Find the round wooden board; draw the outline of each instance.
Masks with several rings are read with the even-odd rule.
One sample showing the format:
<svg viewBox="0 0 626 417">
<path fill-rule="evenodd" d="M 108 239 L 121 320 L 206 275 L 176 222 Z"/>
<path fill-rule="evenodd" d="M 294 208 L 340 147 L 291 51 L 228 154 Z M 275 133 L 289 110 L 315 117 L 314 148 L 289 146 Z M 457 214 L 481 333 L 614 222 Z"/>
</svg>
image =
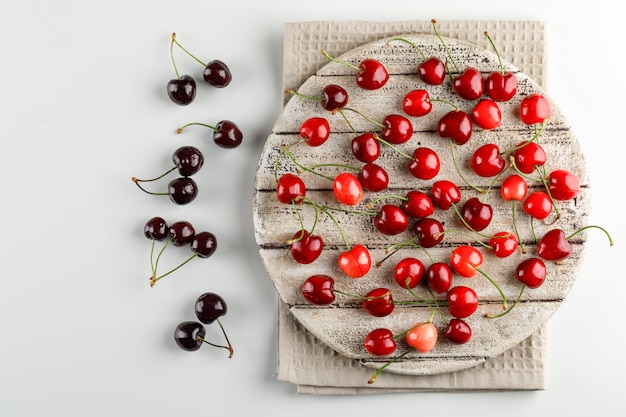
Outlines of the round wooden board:
<svg viewBox="0 0 626 417">
<path fill-rule="evenodd" d="M 309 172 L 301 172 L 285 155 L 277 161 L 282 146 L 298 142 L 300 125 L 309 117 L 327 117 L 333 133 L 321 147 L 309 147 L 304 142 L 290 147 L 293 156 L 303 165 L 330 164 L 322 173 L 331 177 L 341 172 L 340 165 L 361 166 L 351 153 L 350 142 L 355 135 L 350 125 L 359 133 L 380 130 L 370 121 L 347 110 L 350 126 L 341 115 L 324 111 L 317 101 L 293 95 L 286 104 L 265 144 L 258 166 L 253 205 L 255 235 L 264 265 L 280 297 L 303 326 L 332 349 L 375 369 L 407 349 L 406 343 L 399 339 L 396 353 L 384 358 L 372 356 L 364 349 L 363 341 L 369 330 L 385 326 L 397 334 L 430 317 L 430 310 L 425 307 L 397 305 L 393 313 L 383 318 L 372 317 L 362 310 L 358 299 L 340 294 L 330 306 L 315 306 L 306 302 L 300 292 L 301 285 L 309 275 L 326 274 L 335 278 L 335 288 L 351 294 L 363 294 L 379 286 L 393 290 L 394 301 L 414 300 L 412 295 L 394 283 L 393 269 L 397 261 L 407 256 L 418 257 L 427 266 L 431 261 L 421 249 L 402 249 L 363 277 L 356 279 L 344 276 L 337 264 L 337 256 L 346 248 L 340 232 L 332 220 L 321 213 L 314 232 L 324 238 L 325 248 L 319 259 L 308 265 L 295 263 L 285 242 L 301 228 L 294 206 L 280 203 L 276 197 L 276 177 L 288 172 L 298 173 L 307 185 L 307 196 L 318 204 L 339 207 L 334 198 L 331 181 Z M 508 314 L 498 319 L 486 318 L 484 314 L 501 312 L 501 298 L 495 287 L 480 275 L 467 279 L 455 275 L 453 285 L 465 285 L 475 289 L 480 299 L 479 310 L 466 320 L 473 329 L 472 339 L 464 345 L 453 344 L 442 337 L 431 352 L 424 354 L 413 351 L 387 367 L 384 371 L 414 375 L 424 375 L 455 371 L 472 367 L 511 348 L 542 327 L 563 301 L 574 283 L 584 252 L 585 233 L 579 233 L 571 241 L 574 247 L 572 255 L 560 264 L 547 263 L 548 277 L 540 288 L 525 291 L 519 304 Z M 512 306 L 522 286 L 514 276 L 515 266 L 523 259 L 536 255 L 536 239 L 551 228 L 560 227 L 567 233 L 586 225 L 591 199 L 584 159 L 572 130 L 555 103 L 551 101 L 552 114 L 538 141 L 548 153 L 547 171 L 563 167 L 577 175 L 581 184 L 581 193 L 571 201 L 557 203 L 562 216 L 554 225 L 533 221 L 515 204 L 520 238 L 527 250 L 526 254 L 519 252 L 501 260 L 466 234 L 448 233 L 440 245 L 427 251 L 435 261 L 448 262 L 452 247 L 470 244 L 480 248 L 485 258 L 482 269 L 496 281 Z M 448 77 L 442 86 L 429 87 L 416 77 L 416 68 L 422 58 L 414 47 L 404 42 L 390 42 L 385 38 L 364 45 L 336 58 L 358 65 L 364 58 L 376 58 L 384 64 L 390 74 L 389 82 L 378 91 L 361 90 L 355 83 L 355 71 L 346 65 L 331 61 L 304 82 L 298 90 L 303 95 L 319 96 L 323 87 L 331 83 L 343 86 L 349 93 L 349 106 L 379 122 L 390 113 L 402 114 L 401 100 L 408 91 L 418 88 L 428 89 L 431 97 L 455 102 L 462 110 L 470 112 L 472 103 L 459 99 L 452 91 Z M 469 160 L 475 149 L 486 143 L 495 143 L 504 151 L 535 135 L 535 127 L 522 124 L 518 115 L 519 103 L 524 96 L 537 92 L 547 96 L 538 85 L 510 63 L 503 62 L 505 70 L 515 72 L 519 86 L 516 96 L 509 102 L 500 104 L 504 123 L 490 132 L 475 127 L 469 143 L 455 147 L 454 153 L 465 180 L 486 190 L 492 184 L 486 199 L 494 208 L 493 222 L 481 233 L 492 234 L 503 230 L 512 231 L 511 203 L 502 201 L 498 191 L 503 175 L 492 185 L 493 178 L 480 178 L 469 169 Z M 429 193 L 433 181 L 447 179 L 460 185 L 463 201 L 480 194 L 466 185 L 455 168 L 449 141 L 440 138 L 436 131 L 438 119 L 451 109 L 448 104 L 434 103 L 432 113 L 420 118 L 410 117 L 414 128 L 413 138 L 397 148 L 410 155 L 420 145 L 436 150 L 441 160 L 441 171 L 434 180 L 426 181 L 415 178 L 407 170 L 408 159 L 384 145 L 376 163 L 387 169 L 390 178 L 389 189 L 378 193 L 367 192 L 362 203 L 349 209 L 371 211 L 365 206 L 374 198 L 388 194 L 404 195 L 412 189 Z M 371 216 L 333 212 L 349 244 L 363 244 L 371 251 L 373 264 L 385 257 L 389 246 L 415 237 L 410 228 L 398 236 L 385 236 L 375 230 Z M 497 55 L 466 42 L 443 38 L 459 68 L 474 66 L 485 75 L 499 68 Z M 438 38 L 430 35 L 403 34 L 399 36 L 416 44 L 428 56 L 436 56 L 445 61 L 446 52 Z M 433 215 L 448 228 L 461 229 L 462 224 L 453 210 L 438 210 Z M 433 319 L 441 334 L 449 318 L 443 294 L 437 296 L 442 308 Z M 306 229 L 314 223 L 315 210 L 307 204 L 298 207 Z M 432 295 L 423 284 L 414 291 L 425 299 Z M 528 182 L 531 190 L 543 188 L 541 182 Z"/>
</svg>

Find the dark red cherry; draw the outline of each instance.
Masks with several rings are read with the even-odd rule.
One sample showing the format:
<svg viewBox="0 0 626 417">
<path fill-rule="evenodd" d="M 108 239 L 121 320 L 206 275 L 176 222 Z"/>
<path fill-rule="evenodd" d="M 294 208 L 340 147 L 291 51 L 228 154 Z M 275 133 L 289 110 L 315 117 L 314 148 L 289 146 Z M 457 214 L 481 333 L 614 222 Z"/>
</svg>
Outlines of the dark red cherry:
<svg viewBox="0 0 626 417">
<path fill-rule="evenodd" d="M 405 231 L 408 227 L 408 217 L 402 209 L 392 204 L 384 204 L 381 208 L 377 215 L 374 218 L 374 225 L 378 231 L 386 235 L 396 235 Z"/>
<path fill-rule="evenodd" d="M 516 276 L 518 280 L 527 286 L 532 289 L 540 287 L 545 280 L 547 273 L 547 269 L 545 263 L 539 258 L 534 257 L 532 258 L 526 259 L 516 266 Z"/>
<path fill-rule="evenodd" d="M 242 143 L 243 135 L 241 131 L 237 125 L 233 122 L 228 120 L 223 120 L 216 124 L 213 135 L 213 139 L 214 143 L 220 147 L 230 149 L 238 147 Z"/>
<path fill-rule="evenodd" d="M 292 203 L 301 204 L 306 196 L 306 187 L 302 179 L 298 176 L 290 173 L 286 173 L 279 178 L 276 189 L 277 197 L 280 202 L 284 204 Z"/>
<path fill-rule="evenodd" d="M 549 173 L 547 180 L 548 188 L 552 197 L 556 200 L 565 201 L 575 198 L 580 193 L 580 183 L 578 177 L 571 172 L 563 169 L 557 169 Z"/>
<path fill-rule="evenodd" d="M 207 231 L 203 231 L 195 234 L 190 244 L 191 251 L 195 253 L 198 257 L 203 258 L 208 258 L 216 251 L 217 247 L 217 240 L 215 235 Z"/>
<path fill-rule="evenodd" d="M 348 102 L 348 94 L 346 90 L 342 87 L 338 85 L 334 84 L 329 84 L 322 89 L 321 98 L 322 99 L 321 104 L 324 109 L 332 112 L 338 109 L 342 108 L 346 106 Z"/>
<path fill-rule="evenodd" d="M 423 218 L 431 216 L 434 212 L 434 205 L 429 195 L 421 191 L 416 190 L 412 190 L 407 193 L 406 198 L 401 207 L 404 212 L 410 217 L 417 218 Z"/>
<path fill-rule="evenodd" d="M 376 192 L 387 189 L 389 184 L 389 177 L 385 169 L 381 166 L 374 163 L 367 163 L 362 167 L 361 171 L 357 177 L 363 188 L 369 191 Z"/>
<path fill-rule="evenodd" d="M 292 256 L 295 261 L 301 264 L 309 264 L 316 260 L 320 255 L 324 247 L 324 243 L 322 237 L 317 235 L 312 235 L 307 231 L 302 229 L 295 233 L 292 239 L 288 243 L 290 247 L 290 251 Z"/>
<path fill-rule="evenodd" d="M 544 234 L 544 236 L 538 241 L 537 252 L 542 259 L 555 262 L 559 262 L 564 260 L 569 257 L 573 249 L 572 245 L 568 240 L 562 229 L 552 229 Z"/>
<path fill-rule="evenodd" d="M 189 176 L 193 175 L 199 171 L 203 165 L 204 161 L 204 157 L 201 151 L 197 148 L 193 146 L 181 146 L 172 154 L 172 160 L 177 167 L 178 171 L 181 176 Z"/>
<path fill-rule="evenodd" d="M 468 142 L 472 134 L 472 122 L 470 116 L 466 113 L 460 110 L 452 110 L 440 118 L 437 127 L 437 131 L 440 137 L 450 139 L 458 145 L 462 145 Z"/>
<path fill-rule="evenodd" d="M 489 244 L 495 256 L 499 258 L 504 258 L 509 256 L 513 254 L 517 249 L 519 245 L 517 238 L 513 233 L 504 231 L 495 233 L 490 239 Z"/>
<path fill-rule="evenodd" d="M 171 224 L 169 228 L 169 233 L 171 241 L 174 246 L 183 246 L 189 244 L 195 235 L 195 229 L 191 223 L 187 221 L 178 221 Z"/>
<path fill-rule="evenodd" d="M 225 316 L 228 310 L 225 300 L 219 295 L 213 292 L 205 292 L 198 297 L 195 302 L 195 313 L 199 321 L 205 324 L 210 324 L 219 319 L 220 317 Z"/>
<path fill-rule="evenodd" d="M 161 217 L 156 216 L 148 220 L 144 226 L 144 234 L 148 239 L 152 239 L 157 241 L 161 241 L 168 237 L 168 226 L 166 221 Z"/>
<path fill-rule="evenodd" d="M 393 334 L 389 329 L 383 328 L 378 328 L 369 332 L 365 338 L 364 343 L 365 349 L 371 354 L 375 356 L 387 356 L 394 352 L 396 348 L 396 343 L 394 339 Z"/>
<path fill-rule="evenodd" d="M 445 79 L 447 72 L 444 64 L 439 58 L 435 57 L 430 57 L 419 64 L 417 69 L 417 73 L 419 78 L 426 83 L 430 85 L 441 85 Z"/>
<path fill-rule="evenodd" d="M 536 169 L 537 166 L 542 166 L 546 163 L 547 157 L 545 150 L 538 143 L 531 141 L 524 141 L 519 144 L 514 152 L 514 159 L 515 165 L 522 173 L 529 174 L 533 173 Z"/>
<path fill-rule="evenodd" d="M 433 183 L 431 190 L 431 195 L 433 203 L 439 208 L 443 210 L 447 210 L 454 204 L 458 203 L 461 199 L 461 192 L 458 186 L 452 182 L 447 180 L 441 180 Z"/>
<path fill-rule="evenodd" d="M 444 331 L 444 337 L 450 341 L 457 344 L 464 344 L 468 342 L 471 338 L 472 334 L 472 330 L 467 322 L 459 318 L 452 318 L 448 324 L 448 325 Z"/>
<path fill-rule="evenodd" d="M 457 318 L 465 318 L 470 316 L 477 310 L 479 301 L 476 293 L 472 288 L 464 286 L 457 286 L 450 289 L 447 293 L 446 297 L 448 304 L 448 308 L 451 315 Z"/>
<path fill-rule="evenodd" d="M 193 201 L 197 196 L 198 192 L 198 188 L 196 182 L 192 178 L 188 177 L 181 177 L 172 180 L 168 184 L 168 194 L 171 200 L 175 203 L 180 205 L 184 205 L 189 203 Z"/>
<path fill-rule="evenodd" d="M 472 230 L 477 231 L 483 230 L 491 223 L 493 216 L 493 207 L 487 203 L 485 203 L 476 197 L 472 197 L 465 202 L 461 210 L 461 214 L 467 225 L 469 225 Z"/>
<path fill-rule="evenodd" d="M 442 241 L 444 236 L 443 232 L 444 230 L 442 223 L 436 219 L 429 217 L 420 219 L 414 223 L 413 230 L 417 236 L 417 240 L 420 246 L 427 248 L 434 247 Z"/>
<path fill-rule="evenodd" d="M 232 80 L 232 76 L 231 72 L 229 68 L 225 63 L 220 60 L 211 60 L 206 66 L 203 72 L 203 77 L 206 82 L 215 87 L 219 88 L 223 88 L 229 85 Z"/>
<path fill-rule="evenodd" d="M 319 305 L 328 305 L 335 301 L 334 283 L 334 279 L 327 275 L 319 274 L 310 276 L 305 280 L 301 287 L 301 292 L 306 301 L 312 304 Z"/>
<path fill-rule="evenodd" d="M 407 118 L 401 115 L 395 114 L 388 114 L 383 120 L 383 124 L 384 126 L 381 131 L 381 138 L 392 144 L 401 144 L 406 142 L 413 136 L 413 127 L 411 121 Z"/>
<path fill-rule="evenodd" d="M 471 159 L 470 164 L 471 169 L 478 175 L 482 177 L 492 177 L 501 173 L 506 167 L 506 162 L 500 153 L 499 147 L 492 143 L 488 143 L 477 148 L 474 152 Z"/>
<path fill-rule="evenodd" d="M 397 284 L 403 288 L 415 288 L 421 281 L 425 272 L 425 268 L 423 264 L 418 258 L 408 257 L 400 260 L 396 265 L 394 269 L 394 277 Z"/>
<path fill-rule="evenodd" d="M 174 338 L 177 345 L 182 349 L 188 351 L 196 351 L 202 346 L 206 331 L 204 327 L 201 323 L 192 321 L 186 321 L 178 324 L 175 329 Z"/>
<path fill-rule="evenodd" d="M 351 142 L 352 153 L 356 159 L 364 163 L 370 163 L 376 161 L 380 155 L 381 150 L 379 141 L 373 133 L 369 132 L 366 132 L 353 138 Z"/>
<path fill-rule="evenodd" d="M 452 87 L 455 93 L 460 97 L 466 100 L 475 100 L 481 97 L 484 92 L 484 79 L 482 73 L 474 67 L 467 67 L 462 73 L 454 77 L 453 76 Z"/>
<path fill-rule="evenodd" d="M 327 119 L 322 117 L 311 117 L 304 121 L 300 128 L 299 134 L 309 146 L 316 147 L 321 145 L 326 142 L 330 135 L 330 125 Z"/>
<path fill-rule="evenodd" d="M 179 78 L 171 79 L 167 85 L 167 93 L 170 99 L 176 104 L 185 106 L 194 101 L 197 89 L 195 80 L 190 75 L 184 75 Z"/>
<path fill-rule="evenodd" d="M 377 317 L 384 317 L 390 314 L 394 309 L 395 305 L 393 301 L 392 292 L 386 288 L 376 288 L 376 289 L 369 291 L 362 302 L 362 308 L 371 315 Z"/>
<path fill-rule="evenodd" d="M 435 262 L 430 265 L 425 272 L 426 280 L 430 288 L 438 294 L 442 294 L 448 291 L 452 285 L 453 274 L 452 270 L 448 264 L 443 262 Z"/>
<path fill-rule="evenodd" d="M 440 172 L 440 158 L 434 150 L 426 147 L 417 147 L 413 153 L 413 157 L 408 166 L 409 172 L 416 178 L 424 180 L 429 180 L 435 177 Z"/>
</svg>

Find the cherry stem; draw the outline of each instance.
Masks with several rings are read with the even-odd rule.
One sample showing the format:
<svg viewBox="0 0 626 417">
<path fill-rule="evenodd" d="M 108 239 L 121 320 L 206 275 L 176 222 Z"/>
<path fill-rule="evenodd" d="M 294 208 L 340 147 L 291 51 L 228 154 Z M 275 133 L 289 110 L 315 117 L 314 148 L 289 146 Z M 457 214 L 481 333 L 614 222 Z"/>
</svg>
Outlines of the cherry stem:
<svg viewBox="0 0 626 417">
<path fill-rule="evenodd" d="M 228 345 L 229 354 L 229 358 L 231 358 L 233 356 L 234 352 L 234 350 L 231 343 L 223 326 L 221 322 L 218 317 L 216 320 L 221 329 L 226 341 Z"/>
<path fill-rule="evenodd" d="M 178 134 L 182 133 L 184 129 L 190 126 L 195 125 L 206 127 L 215 131 L 219 130 L 216 127 L 208 124 L 196 122 L 191 122 L 193 123 L 189 123 L 182 126 L 177 129 L 176 132 Z"/>
<path fill-rule="evenodd" d="M 526 286 L 524 283 L 513 305 L 509 308 L 505 310 L 505 311 L 495 315 L 491 314 L 485 314 L 485 317 L 490 318 L 499 318 L 509 313 L 514 307 L 518 305 L 521 298 L 525 290 Z"/>
<path fill-rule="evenodd" d="M 295 90 L 291 89 L 287 89 L 283 92 L 285 92 L 285 94 L 289 94 L 297 96 L 303 98 L 315 100 L 320 101 L 324 100 L 323 99 L 321 96 L 317 97 L 313 96 L 305 95 Z"/>
<path fill-rule="evenodd" d="M 437 37 L 438 37 L 447 53 L 450 60 L 455 68 L 457 72 L 460 72 L 458 67 L 452 56 L 452 55 L 446 44 L 440 34 L 436 26 L 437 22 L 436 19 L 432 19 L 431 22 L 434 31 Z"/>
<path fill-rule="evenodd" d="M 399 37 L 395 37 L 388 40 L 387 45 L 394 41 L 400 41 L 408 44 L 417 50 L 418 52 L 421 56 L 423 60 L 426 60 L 426 57 L 421 48 L 420 48 L 414 43 L 406 39 Z"/>
<path fill-rule="evenodd" d="M 516 218 L 516 212 L 515 207 L 516 205 L 515 200 L 511 200 L 511 208 L 512 220 L 514 229 L 518 242 L 518 244 L 521 250 L 522 254 L 526 254 L 526 249 L 522 241 L 521 242 L 520 236 L 517 225 Z"/>
<path fill-rule="evenodd" d="M 464 225 L 467 228 L 472 232 L 482 237 L 490 239 L 494 237 L 493 235 L 487 235 L 479 232 L 472 228 L 463 217 L 461 213 L 456 204 L 452 204 L 451 206 L 452 206 L 457 215 Z M 446 231 L 442 232 L 440 233 L 446 233 L 444 232 Z"/>
<path fill-rule="evenodd" d="M 428 257 L 432 263 L 434 260 L 430 253 L 422 246 L 414 242 L 420 238 L 416 236 L 410 240 L 405 242 L 401 242 L 393 245 L 389 247 L 386 251 L 388 254 L 381 260 L 377 262 L 376 266 L 381 266 L 383 262 L 392 256 L 397 252 L 402 249 L 406 247 L 414 247 L 422 249 Z"/>
<path fill-rule="evenodd" d="M 173 47 L 176 41 L 176 34 L 174 33 L 173 32 L 171 36 L 170 53 L 171 59 L 176 75 L 177 78 L 180 79 L 180 77 L 175 61 L 173 53 Z"/>
<path fill-rule="evenodd" d="M 319 207 L 321 211 L 325 213 L 333 222 L 337 228 L 343 241 L 345 246 L 350 250 L 351 246 L 348 241 L 344 234 L 342 229 L 335 217 L 329 213 L 326 207 Z"/>
<path fill-rule="evenodd" d="M 482 194 L 486 193 L 486 190 L 480 188 L 469 182 L 465 177 L 461 171 L 458 165 L 454 150 L 455 146 L 454 142 L 450 139 L 450 146 L 453 163 L 456 171 L 462 180 L 469 186 L 473 189 Z"/>
<path fill-rule="evenodd" d="M 141 182 L 150 182 L 158 180 L 164 177 L 175 170 L 178 167 L 176 166 L 173 167 L 159 176 L 151 179 L 139 179 L 135 177 L 132 177 L 131 180 L 136 183 Z"/>
<path fill-rule="evenodd" d="M 358 71 L 360 71 L 360 68 L 357 66 L 348 62 L 340 60 L 336 58 L 332 57 L 328 54 L 326 50 L 322 49 L 322 51 L 321 51 L 324 56 L 331 61 L 332 61 L 345 65 L 354 69 Z"/>
<path fill-rule="evenodd" d="M 494 249 L 486 243 L 476 239 L 472 236 L 463 230 L 455 229 L 445 229 L 447 230 L 441 232 L 436 235 L 438 237 L 442 236 L 448 233 L 457 233 L 465 236 L 472 239 L 474 241 L 484 247 L 488 249 Z M 471 229 L 472 231 L 473 232 L 483 237 L 491 239 L 492 238 L 504 238 L 508 236 L 489 236 L 483 235 Z"/>
<path fill-rule="evenodd" d="M 537 142 L 537 140 L 540 136 L 544 129 L 546 125 L 546 120 L 544 120 L 540 127 L 535 133 L 531 139 L 513 148 L 500 152 L 500 155 L 510 154 L 527 146 L 532 142 Z"/>
<path fill-rule="evenodd" d="M 377 378 L 384 370 L 386 368 L 393 363 L 399 360 L 411 352 L 412 349 L 408 349 L 402 353 L 398 356 L 385 363 L 382 367 L 377 370 L 375 374 L 371 377 L 370 378 L 367 383 L 369 384 L 373 384 L 376 380 Z"/>
<path fill-rule="evenodd" d="M 334 181 L 334 179 L 330 177 L 320 173 L 301 164 L 297 161 L 286 145 L 285 146 L 284 144 L 283 149 L 288 156 L 294 164 L 304 171 L 306 171 L 314 174 L 326 179 L 330 181 Z"/>
<path fill-rule="evenodd" d="M 572 238 L 578 234 L 586 230 L 591 228 L 595 228 L 599 229 L 604 232 L 607 237 L 609 241 L 610 246 L 614 246 L 614 242 L 609 232 L 604 228 L 600 226 L 594 225 L 589 225 L 584 227 L 583 227 L 574 232 L 567 237 L 568 240 Z"/>
<path fill-rule="evenodd" d="M 366 115 L 360 111 L 353 108 L 345 107 L 341 109 L 337 109 L 333 110 L 333 113 L 340 111 L 343 112 L 343 110 L 348 110 L 358 114 L 359 115 L 368 121 L 377 126 L 381 128 L 385 128 L 385 125 L 371 118 L 370 116 Z"/>
<path fill-rule="evenodd" d="M 176 40 L 175 36 L 173 36 L 173 42 L 191 57 L 203 66 L 207 67 L 205 66 L 208 65 L 199 59 L 185 48 Z"/>
<path fill-rule="evenodd" d="M 368 208 L 372 208 L 375 204 L 382 200 L 394 198 L 392 199 L 399 199 L 403 201 L 408 201 L 408 198 L 401 195 L 389 194 L 387 195 L 383 195 L 376 198 L 372 200 L 368 203 L 366 207 Z"/>
<path fill-rule="evenodd" d="M 179 269 L 197 256 L 197 253 L 195 253 L 189 257 L 184 261 L 177 266 L 173 268 L 167 272 L 157 277 L 155 272 L 155 274 L 150 278 L 150 286 L 153 287 L 157 281 L 169 275 Z M 163 249 L 159 254 L 157 258 L 157 264 L 160 257 L 163 251 Z M 155 263 L 155 267 L 154 270 L 156 271 L 157 267 Z"/>
<path fill-rule="evenodd" d="M 338 112 L 342 117 L 348 125 L 352 132 L 355 134 L 357 133 L 356 129 L 353 126 L 345 114 L 342 110 L 342 108 L 338 108 L 332 111 L 333 114 Z"/>
<path fill-rule="evenodd" d="M 541 172 L 539 166 L 534 167 L 540 176 L 541 181 L 544 186 L 546 192 L 553 206 L 554 211 L 556 215 L 556 218 L 551 222 L 545 224 L 552 224 L 558 220 L 561 216 L 561 214 L 557 204 L 553 197 L 546 179 L 545 171 L 545 167 L 541 167 L 544 169 L 544 173 Z"/>
<path fill-rule="evenodd" d="M 485 31 L 484 34 L 487 38 L 495 52 L 499 62 L 500 70 L 501 74 L 504 74 L 504 69 L 501 57 L 492 39 L 487 31 Z"/>
<path fill-rule="evenodd" d="M 502 290 L 492 278 L 480 268 L 476 268 L 476 272 L 477 271 L 487 279 L 497 290 L 501 296 L 503 309 L 506 310 L 507 308 L 507 302 L 506 297 L 503 292 Z"/>
<path fill-rule="evenodd" d="M 165 195 L 169 195 L 169 193 L 167 192 L 157 192 L 149 191 L 144 188 L 140 185 L 140 182 L 145 181 L 152 181 L 155 179 L 151 180 L 140 180 L 134 177 L 133 176 L 132 180 L 137 186 L 140 189 L 144 192 L 151 195 L 156 195 L 160 196 Z"/>
</svg>

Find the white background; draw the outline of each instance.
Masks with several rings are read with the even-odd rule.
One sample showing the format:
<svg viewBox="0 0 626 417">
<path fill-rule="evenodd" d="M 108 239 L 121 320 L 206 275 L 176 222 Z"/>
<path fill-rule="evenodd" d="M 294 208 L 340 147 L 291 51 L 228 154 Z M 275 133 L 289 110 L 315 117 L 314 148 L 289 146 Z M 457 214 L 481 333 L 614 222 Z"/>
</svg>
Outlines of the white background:
<svg viewBox="0 0 626 417">
<path fill-rule="evenodd" d="M 624 137 L 623 24 L 615 2 L 479 1 L 263 1 L 108 1 L 100 2 L 24 0 L 1 6 L 0 127 L 1 220 L 0 261 L 0 416 L 172 416 L 246 413 L 309 416 L 347 411 L 352 415 L 532 415 L 588 415 L 599 410 L 613 410 L 605 415 L 623 415 L 624 340 L 624 275 L 618 264 L 623 254 L 623 183 Z M 275 380 L 275 292 L 257 256 L 251 217 L 251 201 L 256 164 L 264 141 L 281 109 L 282 24 L 291 20 L 400 20 L 429 19 L 534 19 L 547 21 L 549 34 L 549 92 L 572 124 L 587 160 L 594 194 L 592 222 L 609 228 L 617 244 L 610 249 L 604 235 L 590 231 L 586 258 L 574 289 L 549 323 L 547 389 L 541 392 L 452 394 L 448 393 L 352 397 L 297 396 L 294 386 Z M 177 272 L 149 288 L 149 241 L 141 235 L 145 221 L 156 214 L 172 221 L 183 219 L 218 236 L 218 252 L 210 259 L 196 259 Z M 196 102 L 188 107 L 175 106 L 165 95 L 165 84 L 173 76 L 168 47 L 172 31 L 187 48 L 206 60 L 220 58 L 229 64 L 235 78 L 229 87 L 220 91 L 200 84 Z M 236 351 L 232 360 L 220 349 L 204 349 L 190 354 L 175 347 L 171 331 L 179 321 L 193 319 L 193 300 L 204 291 L 218 291 L 228 302 L 229 312 L 223 320 Z M 166 198 L 142 194 L 129 178 L 155 176 L 171 166 L 171 152 L 182 143 L 197 146 L 204 152 L 207 162 L 197 178 L 201 194 L 190 206 L 175 206 Z M 211 132 L 197 127 L 176 136 L 175 128 L 192 120 L 213 124 L 224 118 L 234 120 L 245 133 L 244 144 L 235 150 L 218 149 L 210 140 Z M 180 72 L 200 74 L 202 67 L 178 53 Z M 172 250 L 171 263 L 188 255 Z"/>
</svg>

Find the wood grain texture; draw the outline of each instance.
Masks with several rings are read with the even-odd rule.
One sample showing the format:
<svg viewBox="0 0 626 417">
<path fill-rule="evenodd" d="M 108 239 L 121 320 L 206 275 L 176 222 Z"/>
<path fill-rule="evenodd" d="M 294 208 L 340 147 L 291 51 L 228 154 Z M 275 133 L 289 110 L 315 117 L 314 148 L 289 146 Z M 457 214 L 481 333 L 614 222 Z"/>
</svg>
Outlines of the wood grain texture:
<svg viewBox="0 0 626 417">
<path fill-rule="evenodd" d="M 298 172 L 297 167 L 284 155 L 278 159 L 282 145 L 297 143 L 300 124 L 310 116 L 328 117 L 333 134 L 323 146 L 312 148 L 300 143 L 290 147 L 295 158 L 305 165 L 327 164 L 360 166 L 350 152 L 350 141 L 357 133 L 380 130 L 373 122 L 347 111 L 350 125 L 339 115 L 325 112 L 316 101 L 294 96 L 288 100 L 267 141 L 259 163 L 255 184 L 254 219 L 256 238 L 265 267 L 281 298 L 304 327 L 341 355 L 359 360 L 368 367 L 378 367 L 388 359 L 371 357 L 362 346 L 363 339 L 369 330 L 383 326 L 400 333 L 431 314 L 428 308 L 401 306 L 385 319 L 366 316 L 353 297 L 338 296 L 334 305 L 321 307 L 308 305 L 299 292 L 301 283 L 312 274 L 324 273 L 334 277 L 337 289 L 359 295 L 379 286 L 392 288 L 395 300 L 408 300 L 412 296 L 394 284 L 392 272 L 394 264 L 405 256 L 415 256 L 428 265 L 429 259 L 420 249 L 405 249 L 395 254 L 363 278 L 353 279 L 343 276 L 336 261 L 339 252 L 346 248 L 334 221 L 321 214 L 314 230 L 324 238 L 326 247 L 320 259 L 307 266 L 294 262 L 285 243 L 299 229 L 298 210 L 306 227 L 311 228 L 316 212 L 308 205 L 295 207 L 278 203 L 275 193 L 276 178 L 286 172 Z M 480 311 L 467 320 L 475 331 L 472 339 L 467 345 L 454 345 L 443 340 L 429 354 L 411 354 L 386 369 L 391 372 L 414 375 L 428 375 L 468 368 L 504 352 L 541 328 L 558 307 L 572 287 L 584 252 L 585 233 L 573 238 L 574 254 L 562 264 L 549 264 L 548 280 L 541 288 L 525 291 L 520 305 L 501 319 L 486 319 L 483 314 L 501 308 L 499 294 L 489 282 L 480 276 L 470 279 L 455 276 L 454 285 L 466 285 L 475 288 L 481 300 Z M 432 97 L 453 101 L 468 112 L 472 104 L 460 101 L 451 91 L 449 80 L 439 87 L 427 87 L 414 75 L 420 56 L 412 46 L 402 42 L 387 43 L 386 38 L 359 47 L 337 58 L 357 64 L 365 57 L 374 57 L 385 64 L 391 76 L 387 85 L 379 91 L 362 91 L 354 84 L 354 70 L 332 61 L 304 82 L 298 91 L 315 97 L 329 82 L 341 85 L 349 92 L 349 105 L 376 121 L 390 113 L 401 113 L 400 101 L 406 92 L 416 88 L 428 88 Z M 575 173 L 581 181 L 582 191 L 575 200 L 557 203 L 562 216 L 557 223 L 549 225 L 530 220 L 515 203 L 521 239 L 529 251 L 525 255 L 519 252 L 504 260 L 498 259 L 486 250 L 484 268 L 498 283 L 512 305 L 521 288 L 512 272 L 521 259 L 536 254 L 536 237 L 557 226 L 570 233 L 586 224 L 591 199 L 584 159 L 572 130 L 555 103 L 551 101 L 552 115 L 539 140 L 549 156 L 545 169 L 565 168 Z M 502 105 L 504 124 L 492 131 L 474 130 L 471 140 L 466 145 L 454 147 L 454 155 L 466 181 L 490 191 L 484 198 L 494 207 L 494 221 L 483 233 L 488 234 L 503 230 L 512 231 L 511 203 L 499 199 L 499 182 L 475 176 L 468 167 L 471 154 L 481 144 L 496 143 L 503 151 L 533 137 L 535 129 L 521 123 L 517 115 L 519 103 L 523 97 L 534 92 L 545 94 L 538 85 L 509 62 L 504 67 L 515 72 L 519 82 L 518 93 L 512 101 Z M 436 179 L 447 179 L 461 185 L 463 201 L 479 194 L 463 182 L 455 168 L 449 141 L 441 139 L 436 132 L 437 120 L 451 108 L 438 102 L 429 116 L 411 119 L 414 127 L 413 139 L 397 148 L 409 155 L 418 146 L 428 146 L 440 155 L 442 168 Z M 371 215 L 359 215 L 337 211 L 333 213 L 349 243 L 364 243 L 371 251 L 374 262 L 384 258 L 390 245 L 412 238 L 411 231 L 392 237 L 382 235 L 373 228 Z M 415 179 L 406 169 L 409 159 L 384 145 L 378 163 L 390 173 L 390 189 L 379 193 L 367 193 L 363 202 L 350 210 L 373 211 L 366 204 L 383 194 L 404 195 L 411 190 L 429 191 L 432 182 Z M 447 38 L 446 42 L 459 68 L 469 65 L 477 67 L 486 74 L 499 66 L 494 53 L 471 44 Z M 335 206 L 330 180 L 302 171 L 301 176 L 307 185 L 307 196 L 321 205 Z M 451 248 L 464 244 L 478 245 L 476 238 L 462 233 L 449 233 L 439 246 L 428 251 L 434 260 L 448 261 Z M 435 36 L 400 34 L 428 53 L 446 59 L 441 44 Z M 463 229 L 454 210 L 438 210 L 435 215 L 448 228 Z M 445 308 L 435 316 L 435 324 L 442 329 L 446 320 Z M 342 170 L 336 167 L 326 167 L 322 172 L 331 178 Z M 424 286 L 415 291 L 426 298 L 430 296 Z M 530 182 L 531 189 L 541 189 L 541 182 Z M 400 341 L 397 354 L 407 347 Z M 443 296 L 438 296 L 444 308 Z"/>
</svg>

